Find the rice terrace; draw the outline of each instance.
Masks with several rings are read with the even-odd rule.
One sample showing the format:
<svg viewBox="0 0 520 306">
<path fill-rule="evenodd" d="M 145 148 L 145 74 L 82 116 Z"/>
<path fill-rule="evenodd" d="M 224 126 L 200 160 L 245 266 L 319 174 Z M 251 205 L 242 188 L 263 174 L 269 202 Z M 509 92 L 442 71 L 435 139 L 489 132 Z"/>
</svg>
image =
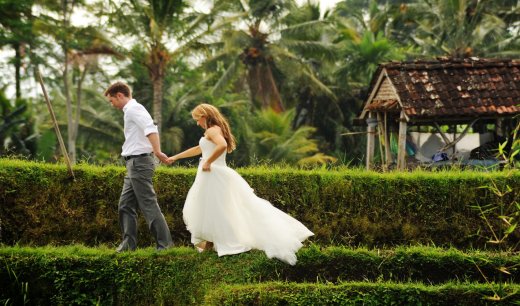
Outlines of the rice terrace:
<svg viewBox="0 0 520 306">
<path fill-rule="evenodd" d="M 518 0 L 99 0 L 73 1 L 0 0 L 0 305 L 520 305 L 520 139 L 520 4 Z"/>
</svg>

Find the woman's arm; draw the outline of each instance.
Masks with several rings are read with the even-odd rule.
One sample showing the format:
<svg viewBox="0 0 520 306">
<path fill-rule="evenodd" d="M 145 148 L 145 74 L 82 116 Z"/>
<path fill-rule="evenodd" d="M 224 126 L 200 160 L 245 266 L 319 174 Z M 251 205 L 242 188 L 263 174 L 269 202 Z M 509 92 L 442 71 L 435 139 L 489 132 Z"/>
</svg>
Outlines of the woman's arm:
<svg viewBox="0 0 520 306">
<path fill-rule="evenodd" d="M 215 126 L 210 128 L 206 132 L 206 137 L 211 141 L 216 144 L 216 146 L 213 152 L 208 159 L 204 161 L 202 168 L 203 171 L 210 171 L 210 167 L 212 162 L 213 162 L 221 155 L 227 150 L 227 143 L 225 139 L 222 134 L 220 127 Z"/>
<path fill-rule="evenodd" d="M 197 146 L 193 147 L 184 151 L 173 156 L 168 158 L 169 163 L 170 162 L 174 162 L 180 159 L 196 156 L 201 154 L 202 152 L 200 148 L 200 146 Z"/>
</svg>

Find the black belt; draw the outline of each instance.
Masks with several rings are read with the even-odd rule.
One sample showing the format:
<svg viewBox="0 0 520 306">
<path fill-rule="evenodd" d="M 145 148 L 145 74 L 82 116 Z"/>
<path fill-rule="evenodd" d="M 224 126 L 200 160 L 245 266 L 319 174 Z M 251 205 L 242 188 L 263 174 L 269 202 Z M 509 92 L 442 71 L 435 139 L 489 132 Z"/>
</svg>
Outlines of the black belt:
<svg viewBox="0 0 520 306">
<path fill-rule="evenodd" d="M 130 160 L 130 159 L 139 157 L 152 156 L 153 153 L 142 153 L 144 154 L 135 155 L 123 156 L 123 159 L 126 161 Z"/>
</svg>

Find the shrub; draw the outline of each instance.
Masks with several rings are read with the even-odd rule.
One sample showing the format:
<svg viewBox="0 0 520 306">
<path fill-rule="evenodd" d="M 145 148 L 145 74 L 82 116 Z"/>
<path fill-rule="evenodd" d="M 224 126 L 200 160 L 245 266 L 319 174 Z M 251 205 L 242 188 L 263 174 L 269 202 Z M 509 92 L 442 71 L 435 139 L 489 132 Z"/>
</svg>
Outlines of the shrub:
<svg viewBox="0 0 520 306">
<path fill-rule="evenodd" d="M 475 207 L 508 206 L 504 203 L 513 203 L 518 197 L 520 185 L 518 172 L 508 176 L 500 172 L 487 173 L 466 171 L 462 172 L 423 172 L 383 174 L 363 171 L 342 171 L 277 169 L 259 168 L 238 170 L 256 191 L 257 195 L 270 201 L 274 205 L 298 219 L 315 233 L 312 241 L 321 244 L 384 246 L 419 243 L 461 247 L 488 247 L 489 227 Z M 100 167 L 81 165 L 74 167 L 76 181 L 69 180 L 66 166 L 0 159 L 0 242 L 7 244 L 66 244 L 81 242 L 90 245 L 118 242 L 120 235 L 117 212 L 117 205 L 125 170 L 121 167 Z M 189 243 L 189 236 L 182 219 L 182 207 L 187 193 L 194 179 L 195 169 L 158 167 L 154 180 L 159 202 L 176 243 L 183 245 Z M 152 245 L 152 238 L 144 222 L 144 218 L 140 218 L 139 246 Z M 498 186 L 512 186 L 512 191 L 505 197 L 499 197 L 488 189 L 479 187 L 488 185 L 492 182 Z M 508 245 L 514 245 L 520 241 L 519 228 L 508 236 Z"/>
</svg>

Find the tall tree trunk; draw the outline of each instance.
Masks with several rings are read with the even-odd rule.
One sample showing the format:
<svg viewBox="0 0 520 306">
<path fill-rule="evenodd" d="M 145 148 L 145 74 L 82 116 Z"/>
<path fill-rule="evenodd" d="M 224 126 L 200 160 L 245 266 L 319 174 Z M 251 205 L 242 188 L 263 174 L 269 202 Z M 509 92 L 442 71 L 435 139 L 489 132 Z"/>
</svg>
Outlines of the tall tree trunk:
<svg viewBox="0 0 520 306">
<path fill-rule="evenodd" d="M 15 65 L 15 75 L 16 95 L 16 99 L 20 99 L 21 97 L 21 71 L 20 73 L 21 67 L 22 57 L 20 47 L 21 49 L 21 44 L 17 42 L 17 43 L 14 44 L 15 56 L 14 67 Z"/>
<path fill-rule="evenodd" d="M 158 128 L 159 133 L 161 133 L 162 123 L 162 111 L 163 89 L 163 85 L 165 76 L 165 70 L 170 58 L 168 53 L 159 42 L 155 42 L 151 47 L 151 51 L 149 55 L 149 59 L 145 65 L 148 68 L 150 77 L 151 77 L 153 89 L 153 96 L 152 113 L 154 121 Z"/>
<path fill-rule="evenodd" d="M 76 90 L 76 98 L 75 117 L 73 123 L 72 137 L 74 140 L 75 144 L 78 136 L 79 122 L 80 124 L 82 95 L 81 96 L 82 90 L 82 85 L 89 69 L 89 65 L 87 62 L 83 71 L 80 70 L 80 78 L 79 78 Z M 75 155 L 76 154 L 76 150 L 74 150 Z"/>
<path fill-rule="evenodd" d="M 161 77 L 157 77 L 153 79 L 153 113 L 154 121 L 157 125 L 159 131 L 159 135 L 161 133 L 162 119 L 162 109 L 163 87 L 163 78 Z"/>
<path fill-rule="evenodd" d="M 75 144 L 73 118 L 72 101 L 70 92 L 69 73 L 69 54 L 68 39 L 65 33 L 65 37 L 63 39 L 62 46 L 64 54 L 64 65 L 63 76 L 64 92 L 66 101 L 67 123 L 67 127 L 68 153 L 72 164 L 76 163 L 76 148 Z M 69 17 L 68 0 L 62 0 L 63 26 L 63 30 L 67 30 L 69 26 L 70 22 Z M 71 13 L 73 9 L 74 2 L 72 0 Z"/>
<path fill-rule="evenodd" d="M 279 92 L 272 73 L 269 62 L 266 62 L 265 64 L 267 72 L 265 75 L 266 75 L 267 81 L 269 84 L 269 86 L 265 86 L 271 89 L 269 91 L 270 101 L 270 105 L 273 110 L 278 113 L 280 113 L 284 111 L 284 109 Z"/>
<path fill-rule="evenodd" d="M 247 81 L 250 93 L 250 98 L 255 108 L 260 109 L 264 109 L 264 99 L 261 93 L 263 92 L 262 87 L 260 80 L 260 70 L 258 64 L 253 66 L 248 66 L 247 73 Z"/>
<path fill-rule="evenodd" d="M 74 129 L 73 118 L 72 101 L 70 92 L 69 69 L 69 59 L 66 44 L 64 44 L 65 59 L 65 63 L 63 73 L 64 90 L 66 102 L 67 124 L 67 140 L 68 154 L 72 164 L 76 163 L 76 155 L 75 144 Z"/>
<path fill-rule="evenodd" d="M 278 113 L 283 112 L 284 108 L 281 102 L 281 98 L 278 91 L 272 72 L 268 64 L 257 64 L 248 69 L 248 83 L 253 104 L 257 107 L 264 109 L 269 107 Z"/>
</svg>

